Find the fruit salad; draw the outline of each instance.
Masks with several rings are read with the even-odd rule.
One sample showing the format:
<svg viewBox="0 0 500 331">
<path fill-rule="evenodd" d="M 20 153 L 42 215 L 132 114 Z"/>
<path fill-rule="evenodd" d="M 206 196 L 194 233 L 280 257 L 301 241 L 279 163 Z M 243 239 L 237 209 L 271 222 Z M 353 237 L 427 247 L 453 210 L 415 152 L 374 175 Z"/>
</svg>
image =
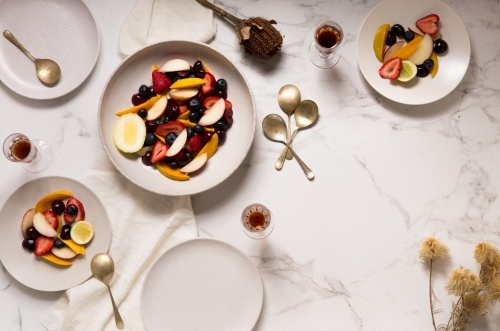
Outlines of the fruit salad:
<svg viewBox="0 0 500 331">
<path fill-rule="evenodd" d="M 63 190 L 50 193 L 41 198 L 33 208 L 27 210 L 22 219 L 21 227 L 23 238 L 22 245 L 25 250 L 34 253 L 34 255 L 61 266 L 71 266 L 74 259 L 79 255 L 85 255 L 85 245 L 89 243 L 93 237 L 94 233 L 92 224 L 85 220 L 85 210 L 81 201 L 74 197 L 70 191 Z"/>
<path fill-rule="evenodd" d="M 430 75 L 433 79 L 438 72 L 439 64 L 438 55 L 444 55 L 448 49 L 448 44 L 442 38 L 439 28 L 439 16 L 435 14 L 430 14 L 416 21 L 415 26 L 410 26 L 407 31 L 401 24 L 394 24 L 391 28 L 390 24 L 382 24 L 377 30 L 374 37 L 373 46 L 375 55 L 379 61 L 383 63 L 379 71 L 381 78 L 393 80 L 396 79 L 403 82 L 408 82 L 417 76 L 422 78 Z"/>
<path fill-rule="evenodd" d="M 226 141 L 226 133 L 233 123 L 232 103 L 228 100 L 228 83 L 224 78 L 216 79 L 199 59 L 193 65 L 182 59 L 171 59 L 159 67 L 153 64 L 152 77 L 152 85 L 140 85 L 137 92 L 131 98 L 132 107 L 116 112 L 118 118 L 114 126 L 113 139 L 116 146 L 122 152 L 136 154 L 145 166 L 153 166 L 165 177 L 180 181 L 189 180 L 191 176 L 197 173 L 215 153 L 218 147 Z"/>
</svg>

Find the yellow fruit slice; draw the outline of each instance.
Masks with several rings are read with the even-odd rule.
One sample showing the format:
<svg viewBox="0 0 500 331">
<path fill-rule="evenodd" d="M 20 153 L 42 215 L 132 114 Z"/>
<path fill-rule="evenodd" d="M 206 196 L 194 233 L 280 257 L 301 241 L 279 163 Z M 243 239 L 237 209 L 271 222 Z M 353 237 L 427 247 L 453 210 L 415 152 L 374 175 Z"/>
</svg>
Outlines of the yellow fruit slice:
<svg viewBox="0 0 500 331">
<path fill-rule="evenodd" d="M 71 238 L 76 244 L 78 244 L 83 245 L 88 243 L 93 238 L 94 234 L 94 230 L 92 225 L 88 222 L 84 221 L 79 221 L 81 222 L 76 222 L 72 227 L 70 232 Z"/>
<path fill-rule="evenodd" d="M 431 59 L 434 61 L 434 65 L 433 66 L 429 72 L 430 76 L 433 78 L 434 78 L 438 71 L 439 67 L 439 63 L 437 55 L 435 52 L 432 52 L 430 59 Z"/>
<path fill-rule="evenodd" d="M 390 28 L 390 24 L 382 24 L 377 30 L 374 37 L 373 44 L 373 49 L 375 53 L 376 58 L 381 62 L 383 62 L 383 57 L 387 35 L 388 32 Z"/>
<path fill-rule="evenodd" d="M 180 79 L 173 83 L 170 87 L 171 89 L 188 88 L 200 86 L 204 84 L 205 84 L 205 80 L 200 78 L 186 78 L 184 79 Z"/>
<path fill-rule="evenodd" d="M 417 35 L 413 40 L 392 55 L 391 59 L 394 58 L 398 57 L 402 60 L 407 60 L 415 51 L 423 38 L 422 36 Z"/>
<path fill-rule="evenodd" d="M 113 139 L 115 144 L 117 148 L 126 153 L 134 153 L 141 149 L 143 146 L 146 135 L 146 128 L 143 120 L 140 116 L 136 114 L 130 113 L 131 114 L 126 114 L 120 117 L 115 124 L 113 132 Z"/>
<path fill-rule="evenodd" d="M 153 63 L 152 70 L 153 71 L 157 71 L 159 69 L 158 65 L 154 64 Z"/>
<path fill-rule="evenodd" d="M 140 109 L 144 108 L 147 110 L 151 109 L 151 108 L 156 102 L 156 101 L 160 99 L 161 95 L 157 95 L 157 96 L 151 98 L 147 101 L 142 104 L 135 106 L 119 111 L 115 113 L 117 116 L 120 116 L 131 113 L 137 113 Z"/>
<path fill-rule="evenodd" d="M 64 240 L 60 238 L 60 236 L 57 237 L 61 240 L 70 248 L 76 253 L 81 255 L 85 255 L 85 247 L 82 245 L 75 243 L 72 239 Z"/>
<path fill-rule="evenodd" d="M 190 111 L 187 111 L 185 112 L 180 115 L 179 115 L 177 119 L 188 120 L 189 118 Z"/>
<path fill-rule="evenodd" d="M 166 163 L 162 162 L 158 162 L 155 164 L 158 171 L 163 175 L 168 178 L 175 180 L 182 181 L 189 180 L 190 176 L 186 174 L 181 172 L 177 169 L 171 169 Z"/>
<path fill-rule="evenodd" d="M 180 119 L 179 116 L 177 120 L 182 123 L 183 123 L 186 128 L 192 128 L 198 124 L 196 123 L 191 122 L 188 120 Z M 208 127 L 204 127 L 202 128 L 206 131 L 215 132 L 215 129 L 213 128 Z"/>
<path fill-rule="evenodd" d="M 48 261 L 61 266 L 70 266 L 73 264 L 71 260 L 68 260 L 60 258 L 56 256 L 52 253 L 48 253 L 41 256 L 40 257 Z"/>
<path fill-rule="evenodd" d="M 218 147 L 218 135 L 215 133 L 207 144 L 202 148 L 198 154 L 199 155 L 203 155 L 201 154 L 206 153 L 209 160 L 213 155 L 214 155 Z"/>
<path fill-rule="evenodd" d="M 56 230 L 57 234 L 59 235 L 61 233 L 62 229 L 62 219 L 61 215 L 57 215 L 57 217 L 59 221 L 58 226 Z"/>
<path fill-rule="evenodd" d="M 62 191 L 58 191 L 52 192 L 42 197 L 37 203 L 35 207 L 35 211 L 38 212 L 42 213 L 47 210 L 51 208 L 52 202 L 56 201 L 57 200 L 63 200 L 74 197 L 72 193 L 72 192 L 65 190 L 60 190 Z"/>
<path fill-rule="evenodd" d="M 155 135 L 158 139 L 164 143 L 165 143 L 165 138 L 155 133 Z"/>
</svg>

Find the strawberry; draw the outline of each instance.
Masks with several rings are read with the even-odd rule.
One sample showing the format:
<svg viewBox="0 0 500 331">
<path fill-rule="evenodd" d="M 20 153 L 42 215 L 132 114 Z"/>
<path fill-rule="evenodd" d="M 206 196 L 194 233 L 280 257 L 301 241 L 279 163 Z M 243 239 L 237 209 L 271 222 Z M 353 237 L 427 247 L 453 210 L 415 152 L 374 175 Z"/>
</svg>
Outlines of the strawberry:
<svg viewBox="0 0 500 331">
<path fill-rule="evenodd" d="M 55 231 L 59 225 L 59 220 L 57 216 L 54 211 L 50 210 L 46 210 L 48 211 L 43 212 L 43 217 L 44 215 L 45 219 L 51 226 Z"/>
<path fill-rule="evenodd" d="M 77 222 L 85 219 L 85 211 L 83 205 L 79 200 L 74 198 L 70 198 L 66 203 L 66 209 L 63 214 L 63 217 L 66 223 L 71 223 L 75 221 Z M 71 215 L 67 213 L 67 209 L 69 205 L 74 205 L 76 206 L 78 210 L 76 215 Z"/>
<path fill-rule="evenodd" d="M 203 144 L 202 143 L 202 139 L 200 135 L 193 135 L 189 140 L 186 145 L 186 150 L 193 155 L 197 153 L 201 150 Z"/>
<path fill-rule="evenodd" d="M 232 103 L 230 101 L 226 100 L 224 100 L 225 104 L 225 110 L 232 109 Z"/>
<path fill-rule="evenodd" d="M 215 96 L 211 96 L 206 98 L 205 98 L 202 104 L 205 109 L 207 109 L 211 108 L 216 101 L 221 98 Z"/>
<path fill-rule="evenodd" d="M 158 94 L 162 94 L 169 88 L 172 83 L 172 81 L 168 76 L 161 72 L 159 72 L 156 70 L 152 72 L 152 78 L 154 91 Z"/>
<path fill-rule="evenodd" d="M 392 59 L 385 62 L 379 70 L 379 73 L 382 78 L 387 79 L 396 79 L 399 75 L 402 64 L 402 60 L 397 57 Z"/>
<path fill-rule="evenodd" d="M 184 124 L 178 121 L 170 121 L 170 122 L 160 125 L 155 129 L 155 133 L 160 136 L 164 137 L 169 133 L 173 132 L 174 133 L 178 136 L 185 128 Z"/>
<path fill-rule="evenodd" d="M 43 236 L 40 236 L 36 238 L 35 243 L 35 248 L 34 253 L 36 256 L 40 256 L 45 254 L 49 252 L 52 248 L 54 243 L 54 239 L 52 238 L 47 237 Z"/>
<path fill-rule="evenodd" d="M 165 158 L 166 156 L 166 152 L 167 152 L 169 148 L 170 147 L 161 141 L 157 141 L 154 146 L 152 151 L 151 158 L 151 163 L 155 163 Z"/>
<path fill-rule="evenodd" d="M 203 79 L 205 80 L 205 85 L 204 83 L 201 87 L 201 90 L 204 95 L 209 95 L 215 90 L 216 82 L 215 78 L 211 73 L 207 72 L 206 72 Z"/>
<path fill-rule="evenodd" d="M 424 33 L 426 33 L 430 35 L 435 35 L 438 31 L 439 30 L 438 23 L 440 19 L 438 15 L 434 14 L 430 14 L 416 21 L 416 27 L 422 31 Z"/>
</svg>

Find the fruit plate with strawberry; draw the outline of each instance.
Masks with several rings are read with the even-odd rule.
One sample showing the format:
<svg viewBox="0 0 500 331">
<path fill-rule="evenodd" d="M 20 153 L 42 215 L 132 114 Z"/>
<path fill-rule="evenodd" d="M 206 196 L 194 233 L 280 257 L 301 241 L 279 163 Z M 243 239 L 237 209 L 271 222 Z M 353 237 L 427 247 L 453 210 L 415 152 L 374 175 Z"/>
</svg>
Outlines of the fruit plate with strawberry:
<svg viewBox="0 0 500 331">
<path fill-rule="evenodd" d="M 101 96 L 98 119 L 99 131 L 104 149 L 117 169 L 132 182 L 145 189 L 159 194 L 175 196 L 195 194 L 210 189 L 225 180 L 240 166 L 247 154 L 252 143 L 255 131 L 256 113 L 253 97 L 248 83 L 236 66 L 220 52 L 203 43 L 178 40 L 171 40 L 148 46 L 125 59 L 110 77 Z"/>
<path fill-rule="evenodd" d="M 375 90 L 385 97 L 399 103 L 411 105 L 419 105 L 431 103 L 441 99 L 453 91 L 461 81 L 468 68 L 471 52 L 469 36 L 465 26 L 459 17 L 451 8 L 441 1 L 437 0 L 384 0 L 371 11 L 364 21 L 358 34 L 357 53 L 359 67 L 364 77 Z M 384 44 L 376 45 L 377 36 L 385 26 L 394 28 L 394 25 L 400 25 L 403 29 L 401 37 L 396 39 L 395 47 L 399 46 L 404 48 L 411 43 L 419 42 L 420 46 L 425 44 L 419 40 L 436 39 L 430 49 L 430 53 L 435 53 L 437 37 L 444 39 L 448 45 L 447 49 L 436 57 L 425 54 L 425 47 L 421 47 L 420 51 L 402 56 L 401 62 L 393 59 L 398 53 L 408 53 L 401 49 L 390 56 L 390 48 L 387 43 L 394 43 L 387 38 Z M 426 64 L 434 58 L 436 64 L 432 70 L 436 71 L 438 65 L 438 71 L 428 75 L 419 75 L 416 66 L 408 60 L 423 60 L 422 56 L 427 60 Z M 391 77 L 393 70 L 397 71 L 400 66 L 405 77 Z M 410 70 L 414 70 L 418 77 L 411 78 Z M 410 41 L 406 34 L 413 35 L 414 39 Z M 417 26 L 426 31 L 421 32 Z M 395 64 L 389 62 L 392 58 L 392 62 L 400 62 Z"/>
<path fill-rule="evenodd" d="M 111 228 L 105 207 L 92 191 L 79 182 L 69 178 L 56 176 L 39 178 L 26 183 L 13 192 L 0 210 L 0 232 L 4 237 L 0 242 L 0 260 L 9 273 L 19 282 L 33 289 L 43 291 L 60 291 L 79 285 L 91 276 L 90 261 L 95 254 L 108 251 L 111 238 Z M 77 235 L 74 230 L 85 224 L 93 230 L 91 236 Z M 34 238 L 33 247 L 29 247 L 29 239 Z M 64 228 L 70 228 L 69 233 L 63 233 Z M 49 233 L 57 231 L 57 235 Z M 61 200 L 66 203 L 61 205 Z M 40 233 L 31 228 L 36 228 Z M 33 238 L 31 231 L 35 233 Z"/>
</svg>

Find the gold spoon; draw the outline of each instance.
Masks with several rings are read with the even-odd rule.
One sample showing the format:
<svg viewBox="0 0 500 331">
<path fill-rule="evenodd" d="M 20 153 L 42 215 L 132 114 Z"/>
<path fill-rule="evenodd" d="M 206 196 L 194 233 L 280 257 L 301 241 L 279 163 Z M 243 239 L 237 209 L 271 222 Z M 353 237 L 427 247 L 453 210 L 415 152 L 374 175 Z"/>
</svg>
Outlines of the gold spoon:
<svg viewBox="0 0 500 331">
<path fill-rule="evenodd" d="M 296 159 L 305 174 L 308 179 L 312 180 L 314 177 L 313 173 L 307 166 L 298 156 L 290 146 L 287 142 L 286 137 L 286 124 L 280 116 L 276 114 L 270 114 L 265 117 L 262 123 L 263 133 L 264 131 L 265 136 L 271 140 L 280 142 L 286 145 Z"/>
<path fill-rule="evenodd" d="M 289 84 L 284 86 L 279 90 L 278 95 L 278 102 L 280 107 L 283 111 L 288 116 L 287 137 L 286 136 L 288 142 L 290 140 L 291 122 L 290 123 L 291 116 L 294 111 L 298 106 L 301 98 L 300 92 L 296 86 Z M 292 158 L 292 153 L 286 147 L 286 158 L 291 161 Z"/>
<path fill-rule="evenodd" d="M 302 100 L 294 113 L 295 122 L 297 127 L 294 131 L 291 137 L 287 142 L 290 144 L 299 130 L 307 127 L 314 123 L 318 117 L 318 106 L 314 101 L 310 100 Z M 279 157 L 275 167 L 277 170 L 281 170 L 283 166 L 285 158 L 288 149 L 286 146 L 283 151 Z"/>
<path fill-rule="evenodd" d="M 116 327 L 121 330 L 124 328 L 124 323 L 120 315 L 112 295 L 109 284 L 114 272 L 114 263 L 110 255 L 105 253 L 99 253 L 92 258 L 91 265 L 91 269 L 94 276 L 97 279 L 107 286 L 110 295 L 113 308 L 114 312 Z"/>
<path fill-rule="evenodd" d="M 56 83 L 59 79 L 61 75 L 61 71 L 59 65 L 55 61 L 48 59 L 39 59 L 34 57 L 14 36 L 10 31 L 6 30 L 3 32 L 3 36 L 22 51 L 33 61 L 34 61 L 38 78 L 44 83 L 51 85 Z"/>
</svg>

